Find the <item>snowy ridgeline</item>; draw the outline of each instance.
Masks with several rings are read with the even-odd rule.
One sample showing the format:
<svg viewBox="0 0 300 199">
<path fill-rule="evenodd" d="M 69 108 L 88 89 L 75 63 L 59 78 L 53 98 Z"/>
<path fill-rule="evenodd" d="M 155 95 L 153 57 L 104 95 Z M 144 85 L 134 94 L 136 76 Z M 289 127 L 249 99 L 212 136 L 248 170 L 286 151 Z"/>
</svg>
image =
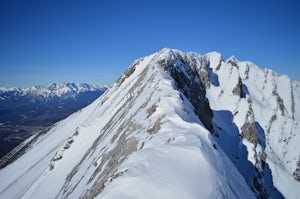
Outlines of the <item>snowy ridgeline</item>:
<svg viewBox="0 0 300 199">
<path fill-rule="evenodd" d="M 24 143 L 27 147 L 26 153 L 14 162 L 0 171 L 0 190 L 0 198 L 155 198 L 282 198 L 298 198 L 300 193 L 299 175 L 300 171 L 299 154 L 297 144 L 300 140 L 299 130 L 300 111 L 299 106 L 300 94 L 299 83 L 293 82 L 286 76 L 279 76 L 269 70 L 262 70 L 249 62 L 239 62 L 233 57 L 224 62 L 219 53 L 209 53 L 203 56 L 193 53 L 183 53 L 176 50 L 164 49 L 154 54 L 135 61 L 113 86 L 103 95 L 90 105 L 57 124 L 45 134 L 31 138 Z"/>
</svg>

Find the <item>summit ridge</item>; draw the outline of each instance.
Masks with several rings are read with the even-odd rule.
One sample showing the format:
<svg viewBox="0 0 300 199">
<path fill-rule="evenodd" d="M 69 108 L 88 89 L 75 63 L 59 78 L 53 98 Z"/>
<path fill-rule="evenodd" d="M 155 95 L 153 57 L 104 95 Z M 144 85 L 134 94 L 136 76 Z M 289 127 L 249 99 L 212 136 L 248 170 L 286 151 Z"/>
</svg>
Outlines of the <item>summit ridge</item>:
<svg viewBox="0 0 300 199">
<path fill-rule="evenodd" d="M 0 178 L 8 180 L 0 182 L 0 197 L 7 198 L 72 198 L 253 198 L 297 198 L 300 193 L 300 159 L 300 151 L 296 149 L 300 139 L 299 129 L 300 115 L 300 93 L 299 82 L 293 82 L 286 76 L 280 76 L 269 70 L 262 70 L 250 62 L 242 62 L 232 58 L 224 61 L 220 53 L 214 52 L 203 55 L 195 53 L 184 53 L 178 50 L 165 48 L 155 53 L 136 60 L 104 94 L 87 107 L 59 122 L 47 132 L 31 142 L 26 153 L 0 171 Z"/>
</svg>

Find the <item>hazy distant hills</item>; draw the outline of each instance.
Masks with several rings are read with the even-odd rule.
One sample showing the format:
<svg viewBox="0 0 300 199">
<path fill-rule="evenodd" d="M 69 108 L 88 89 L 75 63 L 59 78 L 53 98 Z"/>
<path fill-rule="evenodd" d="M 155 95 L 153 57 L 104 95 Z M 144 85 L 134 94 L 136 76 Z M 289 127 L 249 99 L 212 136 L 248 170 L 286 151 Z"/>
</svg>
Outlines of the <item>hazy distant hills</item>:
<svg viewBox="0 0 300 199">
<path fill-rule="evenodd" d="M 39 131 L 66 117 L 72 113 L 88 105 L 106 91 L 107 87 L 105 86 L 76 83 L 54 83 L 47 86 L 35 86 L 20 88 L 0 88 L 0 157 L 1 157 L 22 141 L 34 133 Z"/>
</svg>

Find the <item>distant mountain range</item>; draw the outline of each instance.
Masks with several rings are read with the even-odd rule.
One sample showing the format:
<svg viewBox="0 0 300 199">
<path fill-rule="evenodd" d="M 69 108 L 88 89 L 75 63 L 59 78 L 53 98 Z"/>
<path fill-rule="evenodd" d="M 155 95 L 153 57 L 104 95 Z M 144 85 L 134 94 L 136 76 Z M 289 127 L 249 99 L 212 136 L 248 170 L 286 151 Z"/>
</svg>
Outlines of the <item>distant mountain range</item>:
<svg viewBox="0 0 300 199">
<path fill-rule="evenodd" d="M 88 92 L 101 92 L 106 90 L 108 86 L 97 85 L 93 84 L 79 83 L 52 83 L 52 84 L 45 86 L 41 86 L 19 87 L 14 87 L 10 88 L 0 87 L 0 100 L 11 99 L 15 100 L 19 100 L 20 97 L 23 101 L 22 97 L 29 98 L 33 98 L 43 99 L 40 101 L 46 101 L 50 99 L 50 100 L 54 98 L 64 99 L 69 98 L 78 98 L 78 95 Z"/>
<path fill-rule="evenodd" d="M 47 86 L 35 86 L 19 88 L 8 88 L 0 87 L 0 157 L 1 157 L 15 146 L 34 133 L 44 129 L 47 127 L 86 106 L 105 92 L 107 88 L 107 86 L 94 85 L 81 83 L 54 83 Z"/>
</svg>

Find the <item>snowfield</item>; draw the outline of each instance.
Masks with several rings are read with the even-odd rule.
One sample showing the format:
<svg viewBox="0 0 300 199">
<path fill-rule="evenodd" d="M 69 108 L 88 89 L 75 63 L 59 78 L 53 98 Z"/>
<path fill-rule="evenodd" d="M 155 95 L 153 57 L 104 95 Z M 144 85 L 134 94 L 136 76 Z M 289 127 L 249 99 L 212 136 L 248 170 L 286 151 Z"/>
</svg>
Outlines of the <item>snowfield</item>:
<svg viewBox="0 0 300 199">
<path fill-rule="evenodd" d="M 257 197 L 290 198 L 298 198 L 300 193 L 300 184 L 294 176 L 300 153 L 296 143 L 300 141 L 298 124 L 300 116 L 299 102 L 300 98 L 299 83 L 291 82 L 287 77 L 264 71 L 249 62 L 239 62 L 233 57 L 224 62 L 220 53 L 213 52 L 203 56 L 193 53 L 183 53 L 177 50 L 163 49 L 154 54 L 135 61 L 113 86 L 92 104 L 58 123 L 51 129 L 31 143 L 27 152 L 11 164 L 0 170 L 0 198 L 103 198 L 107 199 L 124 198 L 179 198 L 253 198 Z"/>
</svg>

